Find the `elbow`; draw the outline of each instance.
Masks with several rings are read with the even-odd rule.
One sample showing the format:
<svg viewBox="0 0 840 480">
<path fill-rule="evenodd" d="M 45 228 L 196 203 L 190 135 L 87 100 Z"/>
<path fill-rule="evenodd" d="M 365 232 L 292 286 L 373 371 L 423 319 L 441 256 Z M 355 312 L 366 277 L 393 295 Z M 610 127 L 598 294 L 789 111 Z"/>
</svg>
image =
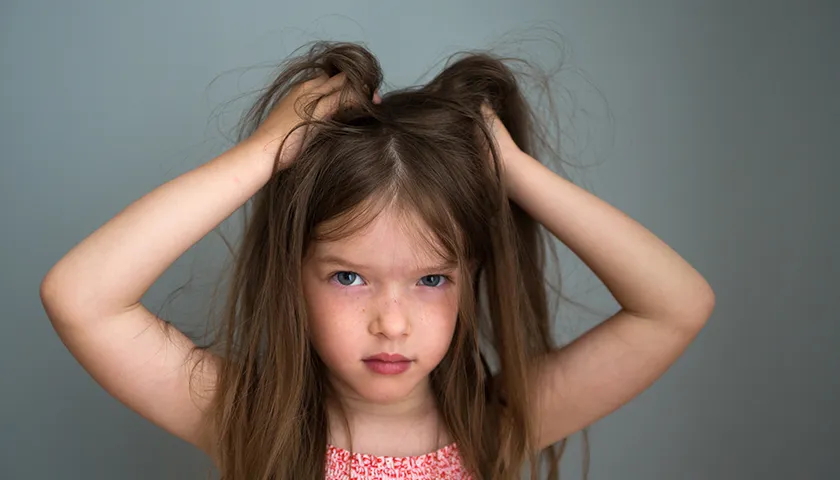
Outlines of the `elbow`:
<svg viewBox="0 0 840 480">
<path fill-rule="evenodd" d="M 47 307 L 47 304 L 53 302 L 55 297 L 57 296 L 58 284 L 52 271 L 51 271 L 41 280 L 39 291 L 39 296 L 43 306 Z"/>
<path fill-rule="evenodd" d="M 715 293 L 705 281 L 687 292 L 682 294 L 672 294 L 672 298 L 667 305 L 662 305 L 658 313 L 639 316 L 664 322 L 672 327 L 691 335 L 697 334 L 706 324 L 714 311 L 716 303 Z"/>
<path fill-rule="evenodd" d="M 39 296 L 43 307 L 50 321 L 54 323 L 59 318 L 57 305 L 61 303 L 60 300 L 61 282 L 56 278 L 55 274 L 51 271 L 41 280 L 39 291 Z"/>
<path fill-rule="evenodd" d="M 716 302 L 716 296 L 711 286 L 704 282 L 703 286 L 695 292 L 683 302 L 681 310 L 677 318 L 680 318 L 688 328 L 698 331 L 703 328 L 715 310 Z"/>
<path fill-rule="evenodd" d="M 42 280 L 40 285 L 39 292 L 40 300 L 49 320 L 54 324 L 61 322 L 67 322 L 76 316 L 72 312 L 78 310 L 77 306 L 79 296 L 73 291 L 73 282 L 56 274 L 54 271 L 50 271 Z"/>
<path fill-rule="evenodd" d="M 701 316 L 707 318 L 711 316 L 715 308 L 716 302 L 716 295 L 713 289 L 708 283 L 704 282 L 703 287 L 697 297 L 697 310 Z"/>
<path fill-rule="evenodd" d="M 68 289 L 67 286 L 72 284 L 73 282 L 67 279 L 65 274 L 63 276 L 56 266 L 53 266 L 46 274 L 41 281 L 39 291 L 41 301 L 45 304 L 55 302 L 57 298 L 63 296 Z"/>
</svg>

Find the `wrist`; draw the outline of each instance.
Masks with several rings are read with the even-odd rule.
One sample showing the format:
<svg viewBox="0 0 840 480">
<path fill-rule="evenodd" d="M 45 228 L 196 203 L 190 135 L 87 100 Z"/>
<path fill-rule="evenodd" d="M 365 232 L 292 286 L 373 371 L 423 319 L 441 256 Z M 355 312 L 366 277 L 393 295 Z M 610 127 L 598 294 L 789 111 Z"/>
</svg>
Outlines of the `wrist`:
<svg viewBox="0 0 840 480">
<path fill-rule="evenodd" d="M 242 148 L 247 154 L 253 158 L 253 161 L 264 165 L 273 171 L 281 170 L 287 167 L 291 162 L 293 155 L 291 152 L 296 150 L 294 139 L 287 135 L 273 136 L 262 134 L 255 134 L 241 142 Z M 284 152 L 279 152 L 282 145 Z"/>
<path fill-rule="evenodd" d="M 236 182 L 255 186 L 259 188 L 271 179 L 274 171 L 276 148 L 269 148 L 264 141 L 251 137 L 235 145 L 215 159 L 215 163 L 235 165 L 237 170 L 243 171 L 243 175 L 237 175 Z"/>
<path fill-rule="evenodd" d="M 518 201 L 521 196 L 521 192 L 527 188 L 527 178 L 531 175 L 536 175 L 540 174 L 540 169 L 545 167 L 532 157 L 526 153 L 517 149 L 516 151 L 506 152 L 503 156 L 503 179 L 508 196 L 511 200 Z"/>
</svg>

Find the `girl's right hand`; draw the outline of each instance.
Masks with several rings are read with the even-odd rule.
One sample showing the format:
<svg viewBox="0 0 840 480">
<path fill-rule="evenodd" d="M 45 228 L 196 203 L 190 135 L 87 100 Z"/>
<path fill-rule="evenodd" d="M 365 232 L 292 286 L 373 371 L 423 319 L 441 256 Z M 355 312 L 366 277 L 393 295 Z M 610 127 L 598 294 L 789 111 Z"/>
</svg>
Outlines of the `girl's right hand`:
<svg viewBox="0 0 840 480">
<path fill-rule="evenodd" d="M 279 155 L 279 167 L 283 168 L 291 163 L 303 147 L 302 142 L 309 127 L 296 128 L 299 124 L 312 120 L 325 120 L 332 116 L 339 106 L 341 92 L 346 81 L 346 74 L 340 73 L 331 77 L 324 74 L 294 86 L 272 109 L 267 117 L 247 141 L 261 144 L 264 152 L 272 154 L 272 161 L 282 144 L 282 151 Z M 306 112 L 306 104 L 313 101 L 317 102 L 310 116 Z"/>
</svg>

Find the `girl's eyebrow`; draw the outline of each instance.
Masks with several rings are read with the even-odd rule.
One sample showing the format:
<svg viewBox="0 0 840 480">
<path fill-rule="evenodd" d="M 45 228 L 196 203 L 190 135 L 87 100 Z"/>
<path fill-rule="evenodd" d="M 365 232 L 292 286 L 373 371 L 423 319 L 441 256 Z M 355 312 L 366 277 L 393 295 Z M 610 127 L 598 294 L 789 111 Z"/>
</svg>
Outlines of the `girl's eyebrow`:
<svg viewBox="0 0 840 480">
<path fill-rule="evenodd" d="M 338 256 L 330 254 L 318 255 L 317 260 L 319 263 L 338 266 L 355 271 L 363 271 L 368 268 L 363 265 L 358 264 Z M 449 272 L 454 270 L 458 267 L 458 263 L 454 261 L 444 260 L 443 262 L 419 268 L 415 270 L 415 273 L 424 272 Z"/>
</svg>

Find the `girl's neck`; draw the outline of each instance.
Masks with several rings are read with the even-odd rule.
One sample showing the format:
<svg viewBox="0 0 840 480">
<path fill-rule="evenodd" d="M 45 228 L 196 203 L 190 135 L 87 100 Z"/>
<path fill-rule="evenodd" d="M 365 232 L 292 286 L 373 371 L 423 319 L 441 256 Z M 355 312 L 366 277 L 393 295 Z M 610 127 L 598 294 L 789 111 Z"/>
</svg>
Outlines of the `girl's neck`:
<svg viewBox="0 0 840 480">
<path fill-rule="evenodd" d="M 421 455 L 436 450 L 450 442 L 444 423 L 440 415 L 430 388 L 424 386 L 406 398 L 386 404 L 374 403 L 370 402 L 337 388 L 336 394 L 341 395 L 339 404 L 334 397 L 328 404 L 329 443 L 339 448 L 356 452 L 380 456 L 394 456 L 399 457 Z"/>
</svg>

